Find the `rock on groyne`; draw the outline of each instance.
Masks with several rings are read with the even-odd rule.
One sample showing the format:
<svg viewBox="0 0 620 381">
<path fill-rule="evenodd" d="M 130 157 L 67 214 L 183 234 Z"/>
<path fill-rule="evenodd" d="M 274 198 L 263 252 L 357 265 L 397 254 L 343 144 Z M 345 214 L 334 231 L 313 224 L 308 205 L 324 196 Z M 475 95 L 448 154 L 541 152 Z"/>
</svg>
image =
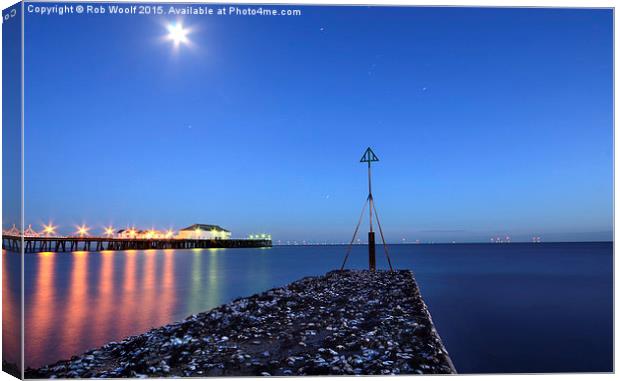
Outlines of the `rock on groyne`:
<svg viewBox="0 0 620 381">
<path fill-rule="evenodd" d="M 451 373 L 455 371 L 436 331 L 410 271 L 347 271 L 331 271 L 324 276 L 304 278 L 287 286 L 233 301 L 214 309 L 118 342 L 113 342 L 65 361 L 26 372 L 28 378 L 71 377 L 159 377 L 178 376 L 309 375 Z"/>
</svg>

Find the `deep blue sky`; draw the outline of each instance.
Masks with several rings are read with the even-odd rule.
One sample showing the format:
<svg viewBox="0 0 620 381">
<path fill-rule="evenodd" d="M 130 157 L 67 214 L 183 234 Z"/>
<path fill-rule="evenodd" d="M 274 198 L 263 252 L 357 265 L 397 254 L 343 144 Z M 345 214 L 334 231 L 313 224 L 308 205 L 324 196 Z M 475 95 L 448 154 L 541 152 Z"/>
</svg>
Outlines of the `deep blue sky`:
<svg viewBox="0 0 620 381">
<path fill-rule="evenodd" d="M 181 18 L 193 45 L 174 50 L 166 35 L 165 25 L 179 17 L 92 15 L 39 16 L 27 13 L 25 34 L 26 224 L 52 221 L 69 230 L 76 224 L 179 228 L 196 222 L 221 224 L 238 236 L 259 231 L 271 232 L 276 240 L 349 240 L 366 195 L 366 167 L 357 161 L 370 144 L 381 160 L 374 168 L 375 197 L 388 240 L 487 241 L 491 235 L 510 234 L 516 239 L 540 235 L 546 240 L 611 239 L 612 219 L 612 10 L 334 7 L 291 7 L 302 9 L 302 17 L 189 16 Z"/>
</svg>

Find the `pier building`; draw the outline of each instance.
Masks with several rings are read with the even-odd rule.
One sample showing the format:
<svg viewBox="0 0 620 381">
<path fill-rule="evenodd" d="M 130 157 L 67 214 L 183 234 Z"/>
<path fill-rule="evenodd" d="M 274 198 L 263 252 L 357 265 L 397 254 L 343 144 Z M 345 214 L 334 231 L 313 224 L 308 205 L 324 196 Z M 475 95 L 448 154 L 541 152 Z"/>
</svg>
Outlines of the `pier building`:
<svg viewBox="0 0 620 381">
<path fill-rule="evenodd" d="M 185 239 L 224 240 L 228 240 L 231 236 L 231 232 L 223 228 L 218 225 L 202 224 L 194 224 L 180 230 L 176 238 Z"/>
</svg>

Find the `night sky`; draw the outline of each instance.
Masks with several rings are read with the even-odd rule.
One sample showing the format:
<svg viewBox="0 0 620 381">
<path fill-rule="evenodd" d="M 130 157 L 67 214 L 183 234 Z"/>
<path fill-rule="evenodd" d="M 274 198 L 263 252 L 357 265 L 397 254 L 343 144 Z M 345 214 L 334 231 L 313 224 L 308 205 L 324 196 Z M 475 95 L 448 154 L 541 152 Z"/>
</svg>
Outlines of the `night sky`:
<svg viewBox="0 0 620 381">
<path fill-rule="evenodd" d="M 534 234 L 545 240 L 611 240 L 613 155 L 612 10 L 355 7 L 292 7 L 303 11 L 301 16 L 272 16 L 38 15 L 26 13 L 25 46 L 25 222 L 40 230 L 41 224 L 52 220 L 65 233 L 73 232 L 75 224 L 88 223 L 96 234 L 105 225 L 180 229 L 194 223 L 218 224 L 232 231 L 235 238 L 254 232 L 270 232 L 275 240 L 349 241 L 366 196 L 366 166 L 358 161 L 369 145 L 381 160 L 373 166 L 374 197 L 388 241 L 483 242 L 498 234 L 529 241 Z M 180 22 L 188 31 L 188 43 L 177 46 L 165 39 L 168 24 Z"/>
</svg>

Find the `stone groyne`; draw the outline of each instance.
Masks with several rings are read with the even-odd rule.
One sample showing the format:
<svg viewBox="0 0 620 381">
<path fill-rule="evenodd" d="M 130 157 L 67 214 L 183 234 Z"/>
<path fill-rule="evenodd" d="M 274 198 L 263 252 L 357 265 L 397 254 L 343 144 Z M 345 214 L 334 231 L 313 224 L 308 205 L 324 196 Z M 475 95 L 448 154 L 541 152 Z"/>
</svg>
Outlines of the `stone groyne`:
<svg viewBox="0 0 620 381">
<path fill-rule="evenodd" d="M 26 378 L 149 377 L 191 376 L 198 377 L 212 376 L 356 375 L 455 373 L 455 369 L 435 329 L 412 273 L 408 270 L 375 272 L 346 270 L 329 272 L 325 276 L 304 278 L 286 286 L 236 300 L 206 312 L 191 316 L 182 321 L 151 330 L 141 335 L 133 336 L 54 364 L 26 371 Z"/>
</svg>

